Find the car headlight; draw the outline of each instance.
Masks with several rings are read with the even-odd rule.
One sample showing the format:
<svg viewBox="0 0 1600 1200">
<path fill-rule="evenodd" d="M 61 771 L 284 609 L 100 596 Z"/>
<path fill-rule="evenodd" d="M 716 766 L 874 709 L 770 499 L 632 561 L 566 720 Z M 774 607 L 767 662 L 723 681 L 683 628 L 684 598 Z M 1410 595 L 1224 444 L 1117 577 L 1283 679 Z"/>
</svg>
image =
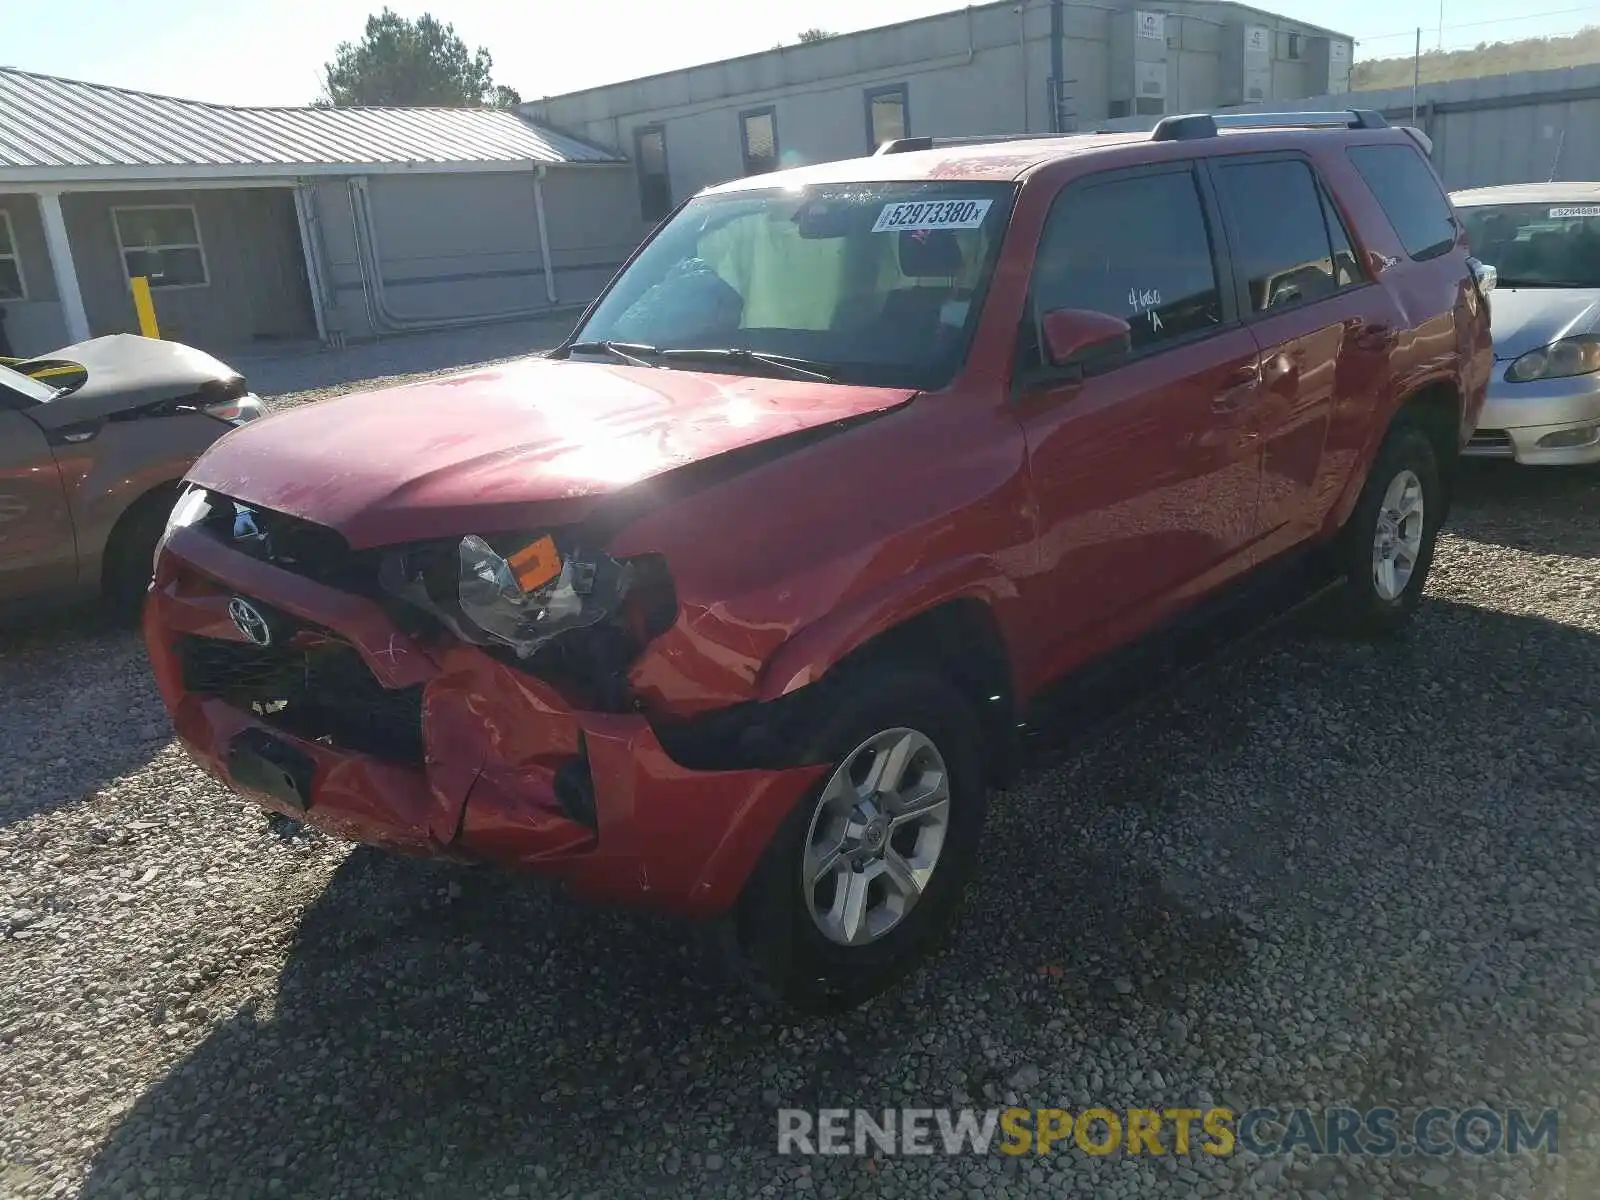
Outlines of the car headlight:
<svg viewBox="0 0 1600 1200">
<path fill-rule="evenodd" d="M 481 630 L 526 656 L 555 635 L 598 622 L 610 614 L 628 587 L 628 565 L 603 557 L 563 556 L 548 533 L 505 555 L 475 534 L 462 538 L 457 551 L 458 568 L 457 597 L 463 615 Z"/>
<path fill-rule="evenodd" d="M 163 532 L 156 545 L 152 566 L 159 558 L 172 533 L 177 529 L 194 525 L 204 520 L 210 511 L 210 495 L 205 489 L 192 485 L 185 488 L 169 514 Z"/>
<path fill-rule="evenodd" d="M 1516 359 L 1506 371 L 1505 377 L 1508 382 L 1521 382 L 1572 377 L 1600 371 L 1600 337 L 1584 335 L 1559 340 L 1538 349 L 1527 352 Z"/>
<path fill-rule="evenodd" d="M 235 426 L 245 424 L 264 415 L 264 410 L 260 398 L 253 393 L 246 393 L 239 396 L 206 405 L 203 410 L 207 415 Z"/>
<path fill-rule="evenodd" d="M 534 537 L 492 538 L 469 535 L 454 543 L 407 547 L 386 554 L 379 568 L 379 583 L 387 592 L 436 616 L 465 641 L 508 647 L 525 659 L 554 637 L 618 616 L 634 576 L 633 564 L 558 543 L 554 535 L 547 533 Z"/>
</svg>

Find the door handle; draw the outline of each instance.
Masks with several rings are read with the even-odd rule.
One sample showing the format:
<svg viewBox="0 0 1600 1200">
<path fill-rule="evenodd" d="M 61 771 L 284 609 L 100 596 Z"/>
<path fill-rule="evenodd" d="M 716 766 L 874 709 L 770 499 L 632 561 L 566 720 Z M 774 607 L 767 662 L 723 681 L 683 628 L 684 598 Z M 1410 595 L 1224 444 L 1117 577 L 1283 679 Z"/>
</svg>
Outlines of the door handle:
<svg viewBox="0 0 1600 1200">
<path fill-rule="evenodd" d="M 1262 378 L 1264 386 L 1273 391 L 1292 391 L 1297 387 L 1304 358 L 1304 351 L 1297 348 L 1289 351 L 1281 351 L 1273 355 L 1262 364 Z"/>
<path fill-rule="evenodd" d="M 1358 349 L 1370 351 L 1389 351 L 1398 341 L 1398 337 L 1391 327 L 1384 325 L 1366 325 L 1353 341 Z"/>
<path fill-rule="evenodd" d="M 1212 398 L 1211 407 L 1214 412 L 1221 413 L 1235 412 L 1245 407 L 1256 393 L 1260 384 L 1259 368 L 1256 363 L 1232 373 Z"/>
</svg>

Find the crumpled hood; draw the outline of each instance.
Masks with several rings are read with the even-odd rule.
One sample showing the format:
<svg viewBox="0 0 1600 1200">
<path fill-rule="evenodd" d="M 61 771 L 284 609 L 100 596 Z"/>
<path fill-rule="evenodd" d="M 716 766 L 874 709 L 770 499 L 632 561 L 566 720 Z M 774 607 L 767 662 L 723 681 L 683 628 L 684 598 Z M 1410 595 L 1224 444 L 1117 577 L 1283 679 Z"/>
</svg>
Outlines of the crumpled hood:
<svg viewBox="0 0 1600 1200">
<path fill-rule="evenodd" d="M 600 497 L 681 467 L 738 449 L 895 408 L 911 400 L 913 391 L 534 358 L 449 377 L 335 398 L 274 414 L 238 429 L 209 449 L 189 474 L 190 481 L 233 498 L 334 528 L 356 548 L 474 532 L 492 533 L 581 519 Z"/>
<path fill-rule="evenodd" d="M 30 417 L 46 428 L 55 428 L 131 410 L 156 402 L 188 396 L 205 384 L 238 379 L 240 373 L 207 353 L 179 343 L 151 339 L 131 334 L 114 334 L 76 343 L 39 357 L 43 359 L 70 361 L 84 368 L 86 376 L 82 384 L 70 393 L 29 410 Z"/>
<path fill-rule="evenodd" d="M 1495 358 L 1507 362 L 1562 337 L 1594 332 L 1600 313 L 1600 289 L 1501 287 L 1491 292 L 1489 298 Z"/>
</svg>

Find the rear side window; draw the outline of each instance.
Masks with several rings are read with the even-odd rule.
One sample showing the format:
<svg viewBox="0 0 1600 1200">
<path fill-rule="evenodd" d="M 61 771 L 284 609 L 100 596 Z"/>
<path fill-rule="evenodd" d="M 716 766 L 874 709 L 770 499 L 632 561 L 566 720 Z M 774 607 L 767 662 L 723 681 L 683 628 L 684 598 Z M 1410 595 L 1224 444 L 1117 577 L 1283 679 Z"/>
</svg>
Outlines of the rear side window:
<svg viewBox="0 0 1600 1200">
<path fill-rule="evenodd" d="M 1046 311 L 1066 308 L 1091 310 L 1119 317 L 1130 323 L 1132 348 L 1136 352 L 1219 326 L 1223 319 L 1207 221 L 1192 173 L 1185 169 L 1072 187 L 1053 206 L 1040 243 L 1032 287 L 1035 320 Z"/>
<path fill-rule="evenodd" d="M 1412 145 L 1353 146 L 1348 151 L 1351 162 L 1362 176 L 1389 220 L 1408 255 L 1415 260 L 1424 260 L 1447 252 L 1455 242 L 1457 231 L 1448 201 L 1424 159 Z"/>
<path fill-rule="evenodd" d="M 1232 230 L 1235 267 L 1248 286 L 1250 312 L 1262 313 L 1317 301 L 1334 294 L 1341 285 L 1335 253 L 1319 184 L 1308 166 L 1301 161 L 1279 160 L 1229 163 L 1216 170 L 1219 195 Z M 1348 257 L 1348 242 L 1342 247 Z"/>
</svg>

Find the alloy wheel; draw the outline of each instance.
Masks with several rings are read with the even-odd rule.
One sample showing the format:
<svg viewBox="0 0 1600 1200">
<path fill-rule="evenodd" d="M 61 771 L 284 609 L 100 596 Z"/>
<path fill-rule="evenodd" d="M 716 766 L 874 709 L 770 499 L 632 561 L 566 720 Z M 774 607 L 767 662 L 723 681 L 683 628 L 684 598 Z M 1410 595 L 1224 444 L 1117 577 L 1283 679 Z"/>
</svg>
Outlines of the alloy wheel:
<svg viewBox="0 0 1600 1200">
<path fill-rule="evenodd" d="M 870 736 L 840 762 L 821 793 L 807 833 L 800 881 L 813 921 L 824 936 L 836 944 L 855 947 L 878 941 L 903 921 L 926 890 L 939 861 L 950 823 L 950 790 L 946 763 L 930 738 L 911 728 L 892 728 Z"/>
<path fill-rule="evenodd" d="M 1415 572 L 1422 553 L 1424 525 L 1424 495 L 1422 483 L 1415 472 L 1405 468 L 1391 480 L 1380 505 L 1372 550 L 1372 572 L 1374 588 L 1380 599 L 1392 603 L 1403 594 Z"/>
</svg>

